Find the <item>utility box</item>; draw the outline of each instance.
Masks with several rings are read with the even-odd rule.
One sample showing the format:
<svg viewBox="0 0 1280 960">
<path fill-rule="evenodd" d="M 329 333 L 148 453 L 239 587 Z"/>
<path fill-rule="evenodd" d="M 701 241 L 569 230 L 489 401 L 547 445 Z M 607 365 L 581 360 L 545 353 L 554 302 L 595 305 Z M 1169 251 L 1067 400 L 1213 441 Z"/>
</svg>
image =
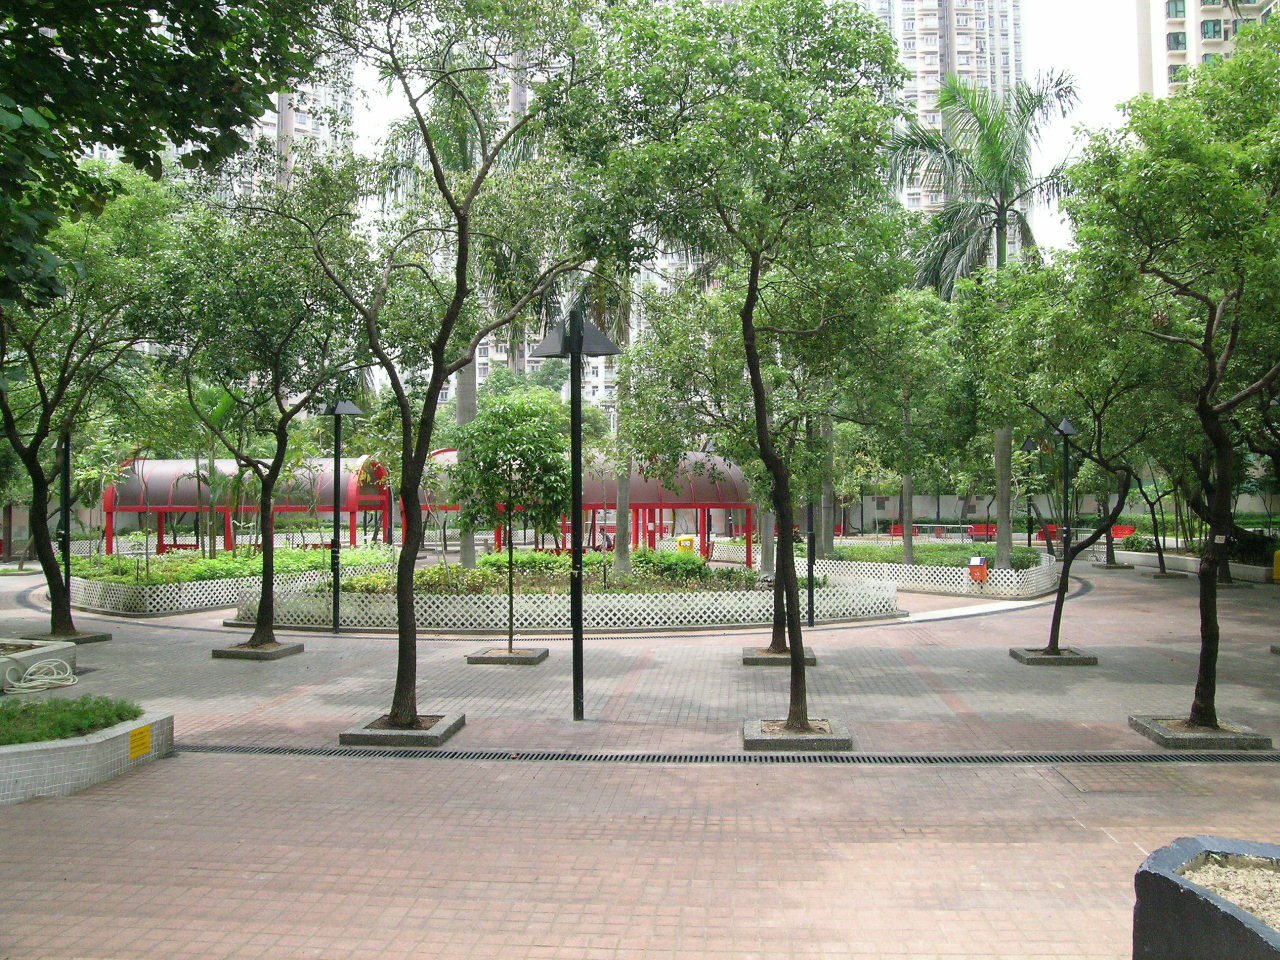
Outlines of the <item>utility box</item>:
<svg viewBox="0 0 1280 960">
<path fill-rule="evenodd" d="M 980 583 L 988 581 L 988 558 L 984 556 L 975 556 L 970 559 L 968 567 L 970 575 L 972 581 Z"/>
<path fill-rule="evenodd" d="M 695 536 L 688 534 L 677 536 L 677 544 L 678 552 L 692 554 L 696 552 L 695 544 L 696 540 Z"/>
</svg>

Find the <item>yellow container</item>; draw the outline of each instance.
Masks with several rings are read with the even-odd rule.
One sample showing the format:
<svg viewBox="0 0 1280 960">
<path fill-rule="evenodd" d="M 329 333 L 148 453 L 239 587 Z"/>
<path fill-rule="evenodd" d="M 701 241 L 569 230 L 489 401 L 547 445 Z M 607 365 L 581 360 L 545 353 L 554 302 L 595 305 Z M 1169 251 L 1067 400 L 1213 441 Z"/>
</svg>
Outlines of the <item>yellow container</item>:
<svg viewBox="0 0 1280 960">
<path fill-rule="evenodd" d="M 678 552 L 691 554 L 695 553 L 695 536 L 686 534 L 677 537 L 677 542 Z M 1276 562 L 1280 565 L 1280 559 Z"/>
</svg>

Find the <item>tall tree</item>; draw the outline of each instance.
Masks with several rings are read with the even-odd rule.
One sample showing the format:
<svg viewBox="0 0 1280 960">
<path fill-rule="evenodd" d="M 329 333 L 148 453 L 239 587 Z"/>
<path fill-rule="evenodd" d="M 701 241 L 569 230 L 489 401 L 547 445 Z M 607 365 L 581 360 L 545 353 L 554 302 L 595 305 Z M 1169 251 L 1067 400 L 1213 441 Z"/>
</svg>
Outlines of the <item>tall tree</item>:
<svg viewBox="0 0 1280 960">
<path fill-rule="evenodd" d="M 247 646 L 258 647 L 274 644 L 274 500 L 279 481 L 289 479 L 291 427 L 299 416 L 314 409 L 318 398 L 345 399 L 363 356 L 350 307 L 326 280 L 309 253 L 290 244 L 279 220 L 259 213 L 214 210 L 197 201 L 184 218 L 182 243 L 167 280 L 171 359 L 185 381 L 189 402 L 198 419 L 233 459 L 256 479 L 262 560 L 262 583 L 255 625 Z M 229 402 L 226 417 L 209 410 L 198 395 L 201 384 L 212 384 Z"/>
<path fill-rule="evenodd" d="M 1140 98 L 1128 104 L 1124 129 L 1092 135 L 1082 162 L 1072 172 L 1073 197 L 1068 207 L 1076 233 L 1093 267 L 1092 283 L 1098 290 L 1141 291 L 1148 299 L 1144 310 L 1132 319 L 1135 327 L 1181 362 L 1179 374 L 1163 381 L 1171 400 L 1194 413 L 1207 451 L 1200 480 L 1205 492 L 1204 516 L 1210 525 L 1199 572 L 1201 653 L 1190 723 L 1216 729 L 1216 671 L 1220 635 L 1217 610 L 1219 569 L 1228 562 L 1234 536 L 1233 493 L 1239 470 L 1235 416 L 1280 381 L 1280 330 L 1274 320 L 1280 309 L 1280 38 L 1280 20 L 1273 21 L 1242 34 L 1233 57 L 1200 67 L 1186 86 L 1163 101 Z"/>
<path fill-rule="evenodd" d="M 473 530 L 480 526 L 504 525 L 506 534 L 508 595 L 508 653 L 514 650 L 514 521 L 518 510 L 522 521 L 538 534 L 554 531 L 570 503 L 570 475 L 564 411 L 557 397 L 541 391 L 505 397 L 485 407 L 463 431 L 450 487 L 460 507 L 460 520 L 464 529 Z"/>
<path fill-rule="evenodd" d="M 950 298 L 957 279 L 970 275 L 993 259 L 997 271 L 1007 263 L 1010 230 L 1015 232 L 1024 250 L 1036 246 L 1027 214 L 1032 204 L 1057 198 L 1065 187 L 1065 159 L 1044 175 L 1036 176 L 1033 165 L 1035 151 L 1044 127 L 1057 114 L 1065 116 L 1077 100 L 1074 82 L 1067 74 L 1048 74 L 1033 86 L 1021 80 L 1003 94 L 951 74 L 943 82 L 936 102 L 944 125 L 939 131 L 913 121 L 890 144 L 891 171 L 898 184 L 917 177 L 925 189 L 942 193 L 945 202 L 935 219 L 933 236 L 921 246 L 917 282 L 935 287 L 944 298 Z M 997 509 L 997 566 L 1008 566 L 1012 544 L 1011 477 L 1011 431 L 1002 424 L 994 433 Z"/>
<path fill-rule="evenodd" d="M 644 142 L 645 169 L 661 194 L 656 227 L 674 240 L 732 265 L 742 360 L 746 368 L 756 453 L 769 477 L 770 495 L 779 528 L 776 570 L 784 585 L 791 655 L 791 689 L 786 727 L 799 731 L 810 730 L 793 540 L 792 467 L 775 440 L 778 428 L 764 371 L 773 357 L 791 350 L 800 362 L 817 366 L 837 352 L 859 318 L 833 295 L 837 256 L 860 258 L 841 241 L 853 235 L 869 249 L 881 245 L 887 232 L 879 156 L 895 118 L 894 91 L 902 76 L 891 39 L 876 19 L 854 2 L 826 3 L 815 0 L 747 0 L 731 7 L 687 2 L 630 11 L 621 26 L 620 50 L 603 79 L 604 103 L 590 106 L 602 118 L 592 132 L 610 124 L 621 142 Z"/>
<path fill-rule="evenodd" d="M 161 292 L 155 267 L 172 247 L 172 199 L 167 189 L 133 173 L 122 170 L 111 173 L 127 186 L 98 216 L 63 225 L 48 236 L 49 248 L 60 268 L 59 283 L 65 295 L 42 305 L 25 299 L 0 311 L 0 368 L 5 373 L 0 396 L 0 426 L 26 471 L 30 487 L 30 527 L 34 549 L 48 583 L 53 635 L 74 635 L 69 589 L 57 559 L 48 522 L 52 484 L 63 468 L 52 447 L 74 442 L 95 402 L 114 392 L 125 398 L 132 392 L 132 373 L 138 366 L 136 346 L 147 334 L 147 318 Z"/>
</svg>

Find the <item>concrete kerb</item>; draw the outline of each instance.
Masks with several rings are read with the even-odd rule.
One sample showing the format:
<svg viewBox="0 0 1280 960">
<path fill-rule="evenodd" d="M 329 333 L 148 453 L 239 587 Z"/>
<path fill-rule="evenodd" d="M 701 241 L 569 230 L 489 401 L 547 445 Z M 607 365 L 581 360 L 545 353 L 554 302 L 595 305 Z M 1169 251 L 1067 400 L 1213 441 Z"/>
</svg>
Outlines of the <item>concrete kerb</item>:
<svg viewBox="0 0 1280 960">
<path fill-rule="evenodd" d="M 56 635 L 47 632 L 36 634 L 22 635 L 19 639 L 34 641 L 64 641 L 74 643 L 78 645 L 109 641 L 113 638 L 111 633 L 86 631 L 78 631 L 72 635 Z"/>
</svg>

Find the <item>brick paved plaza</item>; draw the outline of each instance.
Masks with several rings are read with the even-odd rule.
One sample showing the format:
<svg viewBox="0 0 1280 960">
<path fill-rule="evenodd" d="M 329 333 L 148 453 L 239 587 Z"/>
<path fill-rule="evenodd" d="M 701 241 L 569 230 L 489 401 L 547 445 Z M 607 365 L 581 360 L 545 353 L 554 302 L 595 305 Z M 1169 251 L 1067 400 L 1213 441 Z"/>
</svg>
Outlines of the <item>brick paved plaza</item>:
<svg viewBox="0 0 1280 960">
<path fill-rule="evenodd" d="M 387 707 L 395 648 L 391 637 L 304 635 L 306 655 L 270 663 L 211 661 L 208 650 L 240 638 L 219 612 L 130 622 L 81 617 L 81 625 L 112 629 L 115 641 L 80 648 L 81 684 L 63 694 L 112 693 L 175 712 L 179 755 L 75 796 L 0 808 L 0 958 L 35 958 L 665 958 L 1128 957 L 1133 872 L 1147 852 L 1180 835 L 1207 833 L 1280 842 L 1280 765 L 1269 763 L 776 764 L 424 759 L 236 754 L 218 747 L 335 747 L 339 731 Z M 812 631 L 811 713 L 848 722 L 858 751 L 870 753 L 1164 752 L 1126 727 L 1128 713 L 1184 713 L 1189 703 L 1197 647 L 1194 581 L 1155 583 L 1132 572 L 1087 571 L 1067 612 L 1065 639 L 1100 655 L 1096 669 L 1033 669 L 1012 662 L 1005 648 L 1044 641 L 1050 606 L 1010 604 L 997 613 L 970 602 L 903 595 L 910 621 Z M 741 754 L 741 720 L 783 713 L 787 671 L 738 664 L 746 631 L 589 640 L 586 723 L 570 722 L 568 644 L 552 640 L 552 657 L 538 669 L 465 665 L 479 641 L 421 643 L 419 703 L 424 711 L 464 710 L 468 722 L 449 750 Z M 1220 713 L 1280 738 L 1280 659 L 1268 650 L 1279 637 L 1280 587 L 1261 586 L 1224 593 Z M 7 633 L 41 624 L 39 577 L 0 582 Z"/>
</svg>

